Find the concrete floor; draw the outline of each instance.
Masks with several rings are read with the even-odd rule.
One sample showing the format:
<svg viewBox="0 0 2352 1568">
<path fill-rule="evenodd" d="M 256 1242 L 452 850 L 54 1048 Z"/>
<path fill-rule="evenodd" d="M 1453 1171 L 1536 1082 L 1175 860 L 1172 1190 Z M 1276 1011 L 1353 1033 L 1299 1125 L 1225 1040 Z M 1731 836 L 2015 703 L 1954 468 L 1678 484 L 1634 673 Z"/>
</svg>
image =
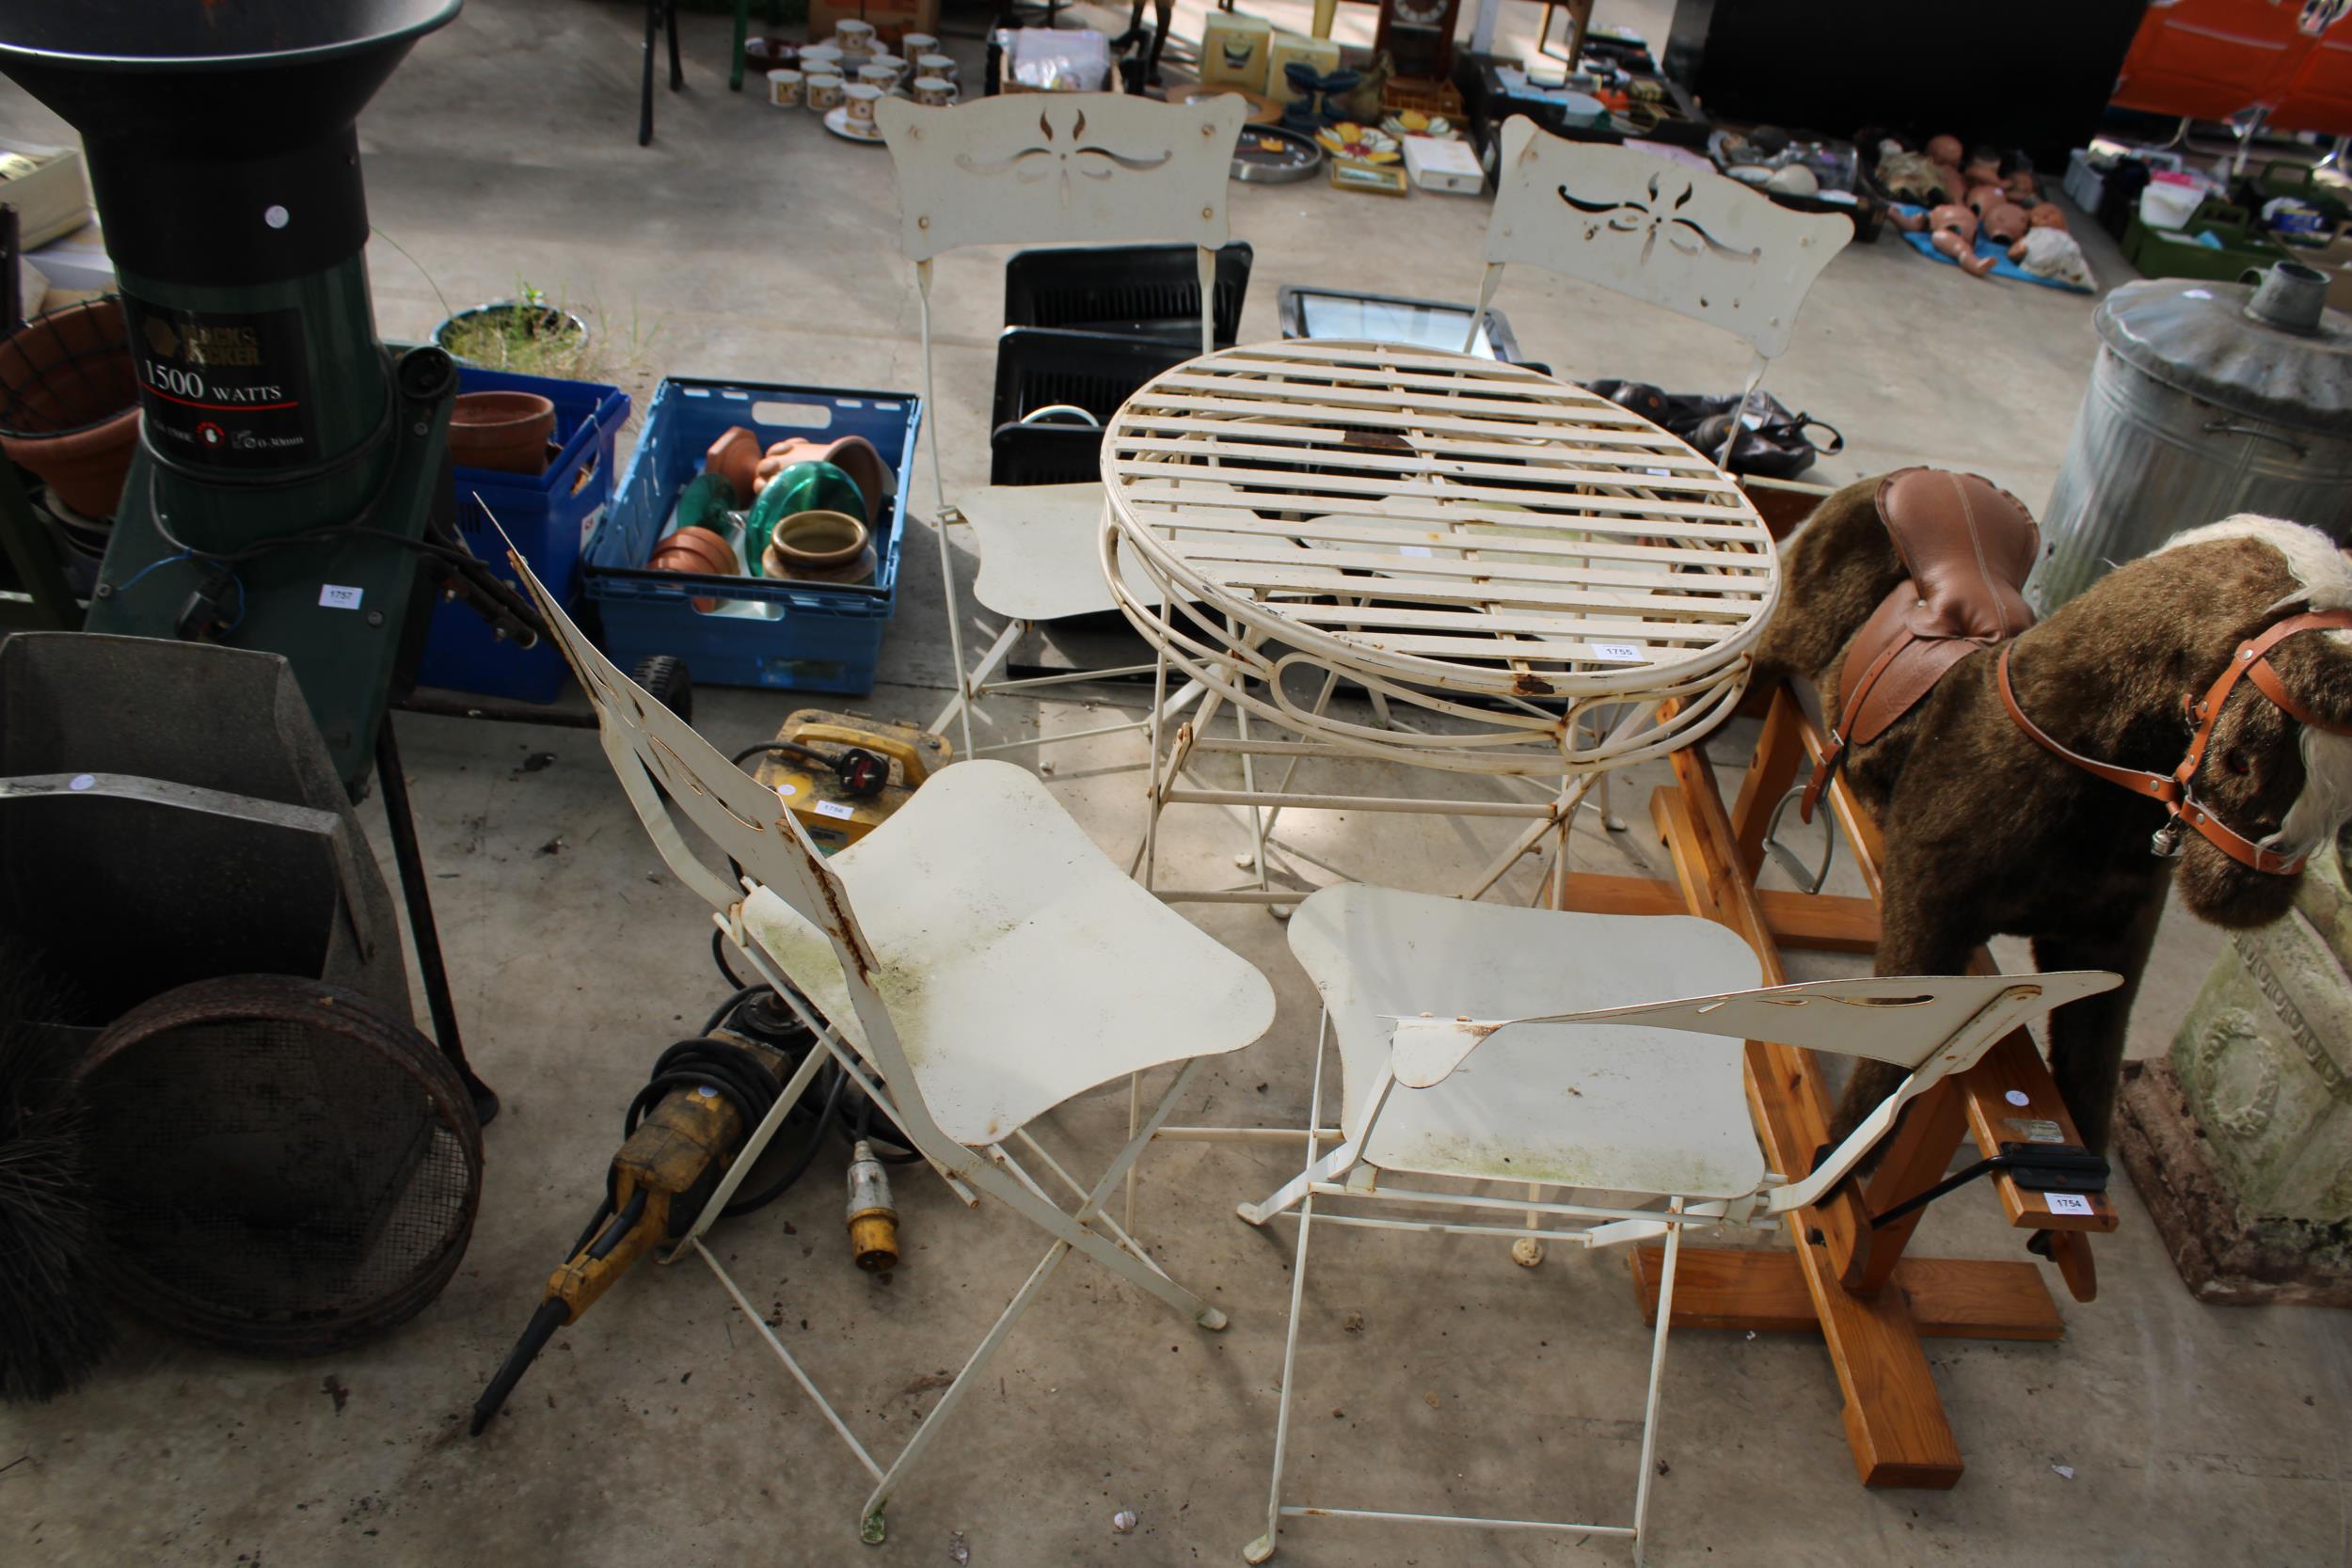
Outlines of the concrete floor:
<svg viewBox="0 0 2352 1568">
<path fill-rule="evenodd" d="M 663 872 L 587 734 L 406 717 L 400 724 L 471 1054 L 503 1096 L 473 1248 L 447 1293 L 388 1340 L 321 1361 L 273 1366 L 196 1352 L 135 1327 L 94 1384 L 46 1407 L 0 1410 L 0 1563 L 939 1563 L 960 1531 L 975 1565 L 1230 1562 L 1259 1528 L 1290 1278 L 1288 1246 L 1234 1222 L 1231 1204 L 1276 1185 L 1289 1157 L 1189 1146 L 1153 1155 L 1144 1221 L 1168 1265 L 1231 1312 L 1231 1331 L 1206 1337 L 1082 1261 L 1067 1267 L 897 1504 L 879 1551 L 854 1542 L 863 1477 L 702 1271 L 644 1269 L 555 1342 L 485 1439 L 468 1440 L 463 1418 L 592 1203 L 626 1103 L 656 1053 L 717 999 L 704 910 Z M 2200 1307 L 2180 1287 L 2126 1186 L 2121 1232 L 2099 1246 L 2103 1291 L 2053 1346 L 1929 1341 L 1968 1475 L 1949 1493 L 1866 1492 L 1854 1483 L 1829 1365 L 1815 1339 L 1690 1332 L 1669 1358 L 1651 1560 L 1660 1564 L 2342 1564 L 2349 1559 L 2352 1343 L 2332 1313 Z M 371 259 L 386 335 L 421 335 L 442 311 L 532 282 L 651 336 L 634 370 L 884 388 L 918 386 L 914 304 L 882 156 L 723 87 L 723 21 L 687 16 L 688 92 L 661 98 L 656 146 L 634 147 L 637 10 L 578 0 L 475 0 L 456 25 L 421 44 L 362 125 L 373 219 L 388 241 Z M 1645 1338 L 1617 1256 L 1555 1256 L 1526 1273 L 1487 1243 L 1347 1233 L 1319 1239 L 1297 1399 L 1292 1492 L 1334 1504 L 1620 1518 L 1631 1488 Z M 2036 504 L 2048 493 L 2094 346 L 2084 299 L 1971 280 L 1891 243 L 1851 248 L 1827 270 L 1770 386 L 1848 433 L 1820 479 L 1927 460 L 1983 471 Z M 1002 1212 L 964 1212 L 930 1180 L 901 1180 L 907 1262 L 885 1279 L 849 1267 L 833 1156 L 773 1209 L 717 1235 L 746 1287 L 872 1445 L 891 1451 L 1041 1249 Z M 1274 287 L 1284 279 L 1461 298 L 1475 286 L 1479 201 L 1356 199 L 1318 184 L 1233 191 L 1234 230 L 1259 247 L 1245 336 L 1274 336 Z M 1634 374 L 1681 389 L 1737 385 L 1736 344 L 1671 317 L 1521 268 L 1501 296 L 1527 351 L 1572 375 Z M 1282 1011 L 1264 1041 L 1212 1069 L 1187 1120 L 1294 1123 L 1304 1113 L 1314 1006 L 1271 918 L 1229 908 L 1198 918 L 1274 980 Z M 1618 1544 L 1311 1522 L 1285 1533 L 1280 1562 L 1308 1565 L 1623 1564 Z M 990 256 L 940 262 L 940 425 L 952 484 L 979 478 L 999 271 Z M 1476 853 L 1446 828 L 1293 819 L 1302 848 L 1392 884 L 1445 888 Z M 931 541 L 910 535 L 904 599 L 868 709 L 923 720 L 948 679 Z M 1140 827 L 1136 740 L 1125 736 L 1055 752 L 1052 785 L 1104 847 L 1122 851 Z M 2172 921 L 2136 1018 L 2135 1053 L 2162 1052 L 2217 945 L 2211 931 Z M 2025 1256 L 1976 1193 L 1935 1208 L 1916 1244 L 1936 1255 Z M 1240 819 L 1197 807 L 1169 829 L 1180 876 L 1231 881 Z M 790 698 L 706 691 L 700 722 L 722 748 L 771 734 Z M 1122 1107 L 1106 1093 L 1047 1118 L 1062 1143 L 1106 1154 Z M 1587 828 L 1576 859 L 1601 870 L 1656 863 L 1647 837 Z M 53 118 L 0 87 L 0 133 L 56 137 Z M 999 710 L 1000 722 L 1074 729 L 1090 718 L 1080 703 Z M 1662 3 L 1605 8 L 1662 39 Z M 1720 765 L 1745 752 L 1738 725 L 1713 744 Z M 1636 821 L 1654 771 L 1621 786 Z"/>
</svg>

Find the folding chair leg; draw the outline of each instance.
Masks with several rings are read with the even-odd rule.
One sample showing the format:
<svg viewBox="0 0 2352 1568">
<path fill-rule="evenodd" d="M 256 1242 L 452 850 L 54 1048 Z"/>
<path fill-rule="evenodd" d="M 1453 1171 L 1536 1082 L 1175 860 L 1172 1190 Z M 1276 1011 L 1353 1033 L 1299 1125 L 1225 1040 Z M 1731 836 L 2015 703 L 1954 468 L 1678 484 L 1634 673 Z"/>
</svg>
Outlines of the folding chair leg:
<svg viewBox="0 0 2352 1568">
<path fill-rule="evenodd" d="M 1277 1544 L 1280 1514 L 1280 1487 L 1286 1454 L 1291 1399 L 1294 1387 L 1295 1354 L 1300 1329 L 1310 1233 L 1312 1216 L 1312 1197 L 1311 1193 L 1301 1204 L 1299 1232 L 1295 1249 L 1283 1363 L 1278 1399 L 1278 1420 L 1264 1534 L 1243 1549 L 1246 1561 L 1261 1565 L 1274 1555 Z M 1306 1166 L 1312 1170 L 1316 1142 L 1312 1130 L 1321 1125 L 1323 1063 L 1327 1042 L 1328 1010 L 1319 1017 L 1315 1067 L 1311 1090 L 1309 1131 L 1305 1139 Z"/>
<path fill-rule="evenodd" d="M 1634 1568 L 1643 1568 L 1645 1521 L 1651 1483 L 1655 1471 L 1655 1445 L 1666 1346 L 1672 1316 L 1672 1295 L 1683 1225 L 1677 1223 L 1668 1225 L 1664 1245 L 1642 1439 L 1633 1522 Z M 1670 1209 L 1677 1214 L 1682 1211 L 1682 1199 L 1672 1199 Z"/>
<path fill-rule="evenodd" d="M 1106 1169 L 1074 1215 L 1038 1195 L 1036 1191 L 995 1165 L 977 1166 L 966 1174 L 969 1181 L 1130 1283 L 1158 1298 L 1205 1330 L 1222 1331 L 1228 1321 L 1225 1313 L 1089 1227 L 1110 1194 L 1117 1189 L 1201 1067 L 1201 1058 L 1188 1062 L 1131 1141 Z"/>
<path fill-rule="evenodd" d="M 1313 1199 L 1311 1193 L 1300 1204 L 1299 1224 L 1280 1385 L 1278 1399 L 1278 1420 L 1264 1533 L 1244 1548 L 1245 1560 L 1252 1564 L 1263 1564 L 1276 1551 L 1280 1512 L 1280 1495 L 1295 1379 L 1295 1354 L 1299 1337 Z"/>
<path fill-rule="evenodd" d="M 1391 1073 L 1384 1069 L 1354 1125 L 1347 1126 L 1345 1139 L 1320 1159 L 1315 1161 L 1259 1205 L 1239 1204 L 1235 1212 L 1247 1223 L 1259 1227 L 1308 1196 L 1313 1183 L 1339 1180 L 1359 1162 L 1372 1126 L 1395 1082 Z"/>
<path fill-rule="evenodd" d="M 950 1414 L 1017 1322 L 1030 1307 L 1071 1249 L 1071 1243 L 1057 1240 L 968 1359 L 955 1379 L 882 1476 L 860 1511 L 860 1538 L 870 1545 L 884 1540 L 883 1510 L 905 1474 L 929 1445 L 937 1428 Z"/>
<path fill-rule="evenodd" d="M 958 692 L 927 727 L 932 732 L 945 734 L 950 721 L 961 719 L 964 724 L 965 758 L 971 754 L 968 725 L 970 712 L 984 690 L 989 674 L 1007 660 L 1030 623 L 1013 620 L 1008 623 L 970 673 L 957 670 Z"/>
</svg>

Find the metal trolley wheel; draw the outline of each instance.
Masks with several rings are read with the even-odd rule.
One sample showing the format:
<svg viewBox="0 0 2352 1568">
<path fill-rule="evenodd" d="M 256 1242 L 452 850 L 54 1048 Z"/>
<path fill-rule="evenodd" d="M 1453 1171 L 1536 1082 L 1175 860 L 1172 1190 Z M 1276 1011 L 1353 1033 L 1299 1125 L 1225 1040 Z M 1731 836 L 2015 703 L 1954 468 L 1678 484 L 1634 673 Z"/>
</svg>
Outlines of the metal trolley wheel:
<svg viewBox="0 0 2352 1568">
<path fill-rule="evenodd" d="M 101 1277 L 120 1304 L 199 1342 L 246 1354 L 290 1356 L 327 1353 L 381 1334 L 416 1314 L 448 1284 L 468 1246 L 480 1201 L 484 1155 L 479 1125 L 464 1083 L 430 1039 L 363 995 L 294 976 L 241 975 L 197 982 L 164 993 L 127 1012 L 96 1039 L 76 1076 L 87 1101 Z"/>
</svg>

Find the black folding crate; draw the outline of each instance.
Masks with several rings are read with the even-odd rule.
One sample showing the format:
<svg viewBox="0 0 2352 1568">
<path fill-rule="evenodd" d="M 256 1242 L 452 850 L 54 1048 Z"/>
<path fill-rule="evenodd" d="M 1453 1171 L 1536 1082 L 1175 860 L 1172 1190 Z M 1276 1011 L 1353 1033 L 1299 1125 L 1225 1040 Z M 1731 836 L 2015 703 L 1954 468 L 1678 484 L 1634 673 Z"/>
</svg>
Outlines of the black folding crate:
<svg viewBox="0 0 2352 1568">
<path fill-rule="evenodd" d="M 1179 343 L 1199 352 L 1200 293 L 1196 245 L 1182 244 L 1037 249 L 1017 252 L 1007 264 L 1005 325 L 1103 332 Z M 1217 347 L 1235 344 L 1253 259 L 1250 244 L 1239 241 L 1225 245 L 1217 256 L 1212 331 Z"/>
</svg>

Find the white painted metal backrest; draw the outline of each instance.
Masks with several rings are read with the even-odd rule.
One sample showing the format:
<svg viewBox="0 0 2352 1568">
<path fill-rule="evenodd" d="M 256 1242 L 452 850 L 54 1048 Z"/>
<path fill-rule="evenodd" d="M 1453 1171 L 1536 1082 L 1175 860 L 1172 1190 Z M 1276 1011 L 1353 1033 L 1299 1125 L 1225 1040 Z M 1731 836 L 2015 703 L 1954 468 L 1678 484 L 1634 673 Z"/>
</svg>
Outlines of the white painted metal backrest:
<svg viewBox="0 0 2352 1568">
<path fill-rule="evenodd" d="M 877 962 L 851 910 L 846 888 L 776 795 L 741 771 L 685 722 L 607 659 L 563 611 L 509 540 L 507 556 L 597 712 L 603 750 L 658 850 L 678 879 L 725 916 L 729 930 L 739 930 L 743 890 L 707 865 L 686 843 L 669 811 L 674 804 L 756 882 L 770 889 L 832 942 L 873 1061 L 901 1096 L 901 1112 L 917 1114 L 906 1101 L 918 1099 L 893 1022 L 869 980 Z M 909 1132 L 943 1139 L 925 1110 Z"/>
<path fill-rule="evenodd" d="M 1501 135 L 1496 198 L 1486 238 L 1486 268 L 1465 350 L 1471 348 L 1508 262 L 1528 261 L 1722 328 L 1746 341 L 1755 353 L 1740 407 L 1760 383 L 1767 362 L 1786 350 L 1801 305 L 1820 271 L 1853 237 L 1853 223 L 1839 214 L 1797 213 L 1728 178 L 1616 146 L 1560 138 L 1519 115 L 1507 120 Z M 1736 420 L 1716 461 L 1726 463 L 1739 429 Z"/>
<path fill-rule="evenodd" d="M 948 249 L 974 245 L 1188 241 L 1213 253 L 1227 241 L 1227 197 L 1232 153 L 1248 104 L 1232 94 L 1178 106 L 1120 93 L 1005 94 L 942 108 L 887 97 L 877 105 L 877 123 L 893 160 L 901 208 L 903 252 L 919 264 Z"/>
<path fill-rule="evenodd" d="M 1182 105 L 1114 93 L 1007 93 L 949 106 L 928 106 L 889 96 L 877 103 L 876 122 L 892 160 L 900 206 L 902 249 L 916 268 L 930 455 L 951 651 L 960 682 L 967 677 L 946 526 L 949 516 L 941 465 L 930 313 L 932 259 L 950 248 L 987 244 L 1191 242 L 1197 248 L 1202 354 L 1213 352 L 1216 260 L 1229 236 L 1227 203 L 1233 150 L 1248 105 L 1233 93 Z M 963 735 L 966 755 L 971 752 L 968 711 Z"/>
<path fill-rule="evenodd" d="M 1495 1021 L 1426 1018 L 1399 1019 L 1391 1041 L 1391 1068 L 1400 1085 L 1424 1089 L 1442 1082 L 1486 1039 L 1506 1027 L 1543 1023 L 1633 1023 L 1871 1058 L 1908 1069 L 1908 1079 L 1803 1180 L 1773 1192 L 1772 1209 L 1801 1208 L 1818 1199 L 1890 1130 L 1902 1105 L 1952 1072 L 1964 1071 L 2010 1031 L 2063 1004 L 2117 988 L 2122 979 L 2112 972 L 2071 971 L 2018 975 L 1904 976 L 1817 981 L 1602 1009 Z"/>
<path fill-rule="evenodd" d="M 1569 140 L 1543 131 L 1523 115 L 1506 121 L 1501 140 L 1496 198 L 1486 239 L 1481 319 L 1506 263 L 1525 261 L 1682 314 L 1738 335 L 1766 359 L 1784 353 L 1804 298 L 1822 269 L 1852 239 L 1852 222 L 1837 214 L 1800 214 L 1721 175 L 1612 145 Z"/>
</svg>

